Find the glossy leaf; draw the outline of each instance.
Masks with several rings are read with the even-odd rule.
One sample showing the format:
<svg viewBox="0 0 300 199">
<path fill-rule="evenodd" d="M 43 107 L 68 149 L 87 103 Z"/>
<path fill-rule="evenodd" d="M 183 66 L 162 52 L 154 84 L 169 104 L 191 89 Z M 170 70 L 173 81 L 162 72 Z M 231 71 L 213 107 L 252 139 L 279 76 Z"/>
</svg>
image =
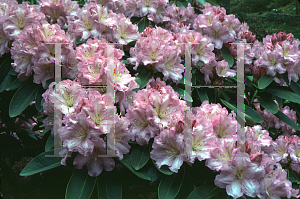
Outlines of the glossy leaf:
<svg viewBox="0 0 300 199">
<path fill-rule="evenodd" d="M 6 87 L 7 89 L 13 80 L 11 75 L 9 74 L 7 74 L 7 75 L 3 81 L 0 86 L 0 92 L 4 91 L 5 89 L 6 91 Z"/>
<path fill-rule="evenodd" d="M 141 90 L 142 89 L 147 85 L 147 84 L 152 77 L 151 73 L 145 73 L 138 75 L 139 80 L 140 78 L 140 84 L 139 85 Z M 139 82 L 136 82 L 138 83 L 139 83 Z"/>
<path fill-rule="evenodd" d="M 199 61 L 197 64 L 197 67 L 203 66 L 204 64 L 204 62 L 203 61 Z"/>
<path fill-rule="evenodd" d="M 202 103 L 207 100 L 208 102 L 209 100 L 209 99 L 205 89 L 200 89 L 202 88 L 198 89 L 196 87 L 196 91 Z"/>
<path fill-rule="evenodd" d="M 261 106 L 273 114 L 276 114 L 278 111 L 278 107 L 276 103 L 271 99 L 267 97 L 263 96 L 261 96 L 257 97 L 257 98 Z"/>
<path fill-rule="evenodd" d="M 85 169 L 76 169 L 70 179 L 67 186 L 66 190 L 65 199 L 89 199 L 92 193 L 96 183 L 96 177 L 92 177 L 88 175 L 87 169 L 83 168 Z"/>
<path fill-rule="evenodd" d="M 2 83 L 12 67 L 11 64 L 12 62 L 13 64 L 13 60 L 11 58 L 11 54 L 9 53 L 5 53 L 0 59 L 0 84 Z"/>
<path fill-rule="evenodd" d="M 170 171 L 167 165 L 162 165 L 161 168 L 158 168 L 157 165 L 156 165 L 154 160 L 152 159 L 151 159 L 156 168 L 162 173 L 166 175 L 171 175 L 175 172 Z"/>
<path fill-rule="evenodd" d="M 280 111 L 278 109 L 278 111 L 275 115 L 278 119 L 279 117 L 279 119 L 287 124 L 292 127 L 299 131 L 300 131 L 300 127 L 296 126 L 298 125 L 286 115 Z"/>
<path fill-rule="evenodd" d="M 232 67 L 234 63 L 233 57 L 232 56 L 228 48 L 224 46 L 223 46 L 221 50 L 221 53 L 224 58 L 227 63 L 228 61 L 229 66 Z"/>
<path fill-rule="evenodd" d="M 192 192 L 190 194 L 187 199 L 209 199 L 214 196 L 218 194 L 222 189 L 213 184 L 209 183 L 210 184 L 204 184 L 199 186 Z"/>
<path fill-rule="evenodd" d="M 205 0 L 197 0 L 198 2 L 204 5 L 205 4 Z"/>
<path fill-rule="evenodd" d="M 148 145 L 141 146 L 139 145 L 133 145 L 132 148 L 132 150 L 130 158 L 131 164 L 134 169 L 137 170 L 141 169 L 148 161 L 150 157 L 149 149 Z"/>
<path fill-rule="evenodd" d="M 20 81 L 17 77 L 16 79 L 12 81 L 10 85 L 6 88 L 6 91 L 9 91 L 14 90 L 20 87 L 25 82 Z"/>
<path fill-rule="evenodd" d="M 11 117 L 15 117 L 22 113 L 35 98 L 36 94 L 37 93 L 40 86 L 41 85 L 36 84 L 32 82 L 28 82 L 24 84 L 17 90 L 12 99 L 9 106 L 9 116 Z"/>
<path fill-rule="evenodd" d="M 45 147 L 45 151 L 50 151 L 54 146 L 54 137 L 51 135 L 50 134 L 46 142 Z"/>
<path fill-rule="evenodd" d="M 146 18 L 144 18 L 139 22 L 138 26 L 138 30 L 141 34 L 146 28 L 147 26 L 148 28 L 149 24 L 149 20 Z"/>
<path fill-rule="evenodd" d="M 300 95 L 298 95 L 292 92 L 286 90 L 280 89 L 266 89 L 266 93 L 267 92 L 283 99 L 289 100 L 289 101 L 297 103 L 300 103 Z"/>
<path fill-rule="evenodd" d="M 259 89 L 263 89 L 270 85 L 272 81 L 273 81 L 275 77 L 265 74 L 258 80 L 258 87 Z"/>
<path fill-rule="evenodd" d="M 45 91 L 42 87 L 41 85 L 40 87 L 37 93 L 36 92 L 35 101 L 35 105 L 38 111 L 41 112 L 43 111 L 42 100 L 43 99 L 42 95 Z"/>
<path fill-rule="evenodd" d="M 121 199 L 122 197 L 122 185 L 118 178 L 117 178 L 111 174 L 111 172 L 102 171 L 102 173 L 98 176 L 97 177 L 97 183 L 98 195 L 98 199 Z"/>
<path fill-rule="evenodd" d="M 185 172 L 184 167 L 183 167 L 178 171 L 180 172 L 167 176 L 163 176 L 163 177 L 160 182 L 158 190 L 158 195 L 159 199 L 174 199 L 178 193 L 182 184 L 184 178 Z"/>
<path fill-rule="evenodd" d="M 49 151 L 48 151 L 40 154 L 33 159 L 26 165 L 22 171 L 21 170 L 20 176 L 29 176 L 44 171 L 57 167 L 61 165 L 61 158 L 59 157 L 45 157 L 45 155 L 53 155 L 54 151 L 54 149 Z"/>
</svg>

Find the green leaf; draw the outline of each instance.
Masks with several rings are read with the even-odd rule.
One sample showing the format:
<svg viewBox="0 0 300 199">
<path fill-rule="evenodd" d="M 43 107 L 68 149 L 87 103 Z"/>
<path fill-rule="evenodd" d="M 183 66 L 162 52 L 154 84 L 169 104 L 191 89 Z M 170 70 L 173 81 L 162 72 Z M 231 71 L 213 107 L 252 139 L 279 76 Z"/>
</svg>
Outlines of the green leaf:
<svg viewBox="0 0 300 199">
<path fill-rule="evenodd" d="M 21 170 L 20 176 L 29 176 L 44 171 L 57 167 L 61 165 L 61 158 L 59 157 L 45 157 L 45 155 L 53 155 L 54 151 L 55 150 L 49 150 L 51 151 L 44 152 L 40 154 L 33 159 L 26 165 L 22 171 Z"/>
<path fill-rule="evenodd" d="M 233 57 L 232 56 L 228 48 L 224 46 L 223 46 L 221 50 L 221 53 L 224 58 L 227 63 L 228 61 L 229 66 L 232 67 L 234 63 Z"/>
<path fill-rule="evenodd" d="M 158 189 L 158 195 L 159 199 L 174 199 L 178 193 L 182 184 L 184 178 L 185 172 L 184 166 L 182 169 L 180 169 L 178 173 L 175 173 L 171 175 L 163 176 L 163 177 L 160 182 Z"/>
<path fill-rule="evenodd" d="M 124 64 L 129 64 L 127 60 L 122 60 Z"/>
<path fill-rule="evenodd" d="M 147 84 L 152 77 L 150 72 L 148 73 L 139 74 L 138 77 L 140 80 L 140 85 L 138 81 L 137 83 L 139 84 L 141 90 L 142 89 L 147 85 Z"/>
<path fill-rule="evenodd" d="M 3 90 L 7 90 L 5 89 L 8 88 L 12 81 L 12 76 L 9 74 L 7 74 L 7 75 L 3 81 L 0 86 L 0 92 L 5 91 Z"/>
<path fill-rule="evenodd" d="M 148 28 L 149 24 L 149 20 L 146 18 L 143 19 L 143 20 L 139 22 L 138 26 L 138 30 L 141 34 L 146 28 L 147 26 Z"/>
<path fill-rule="evenodd" d="M 276 114 L 278 111 L 278 107 L 276 103 L 271 99 L 267 97 L 263 96 L 258 96 L 257 98 L 261 106 L 273 114 Z"/>
<path fill-rule="evenodd" d="M 209 183 L 210 184 L 205 184 L 201 185 L 194 190 L 195 191 L 191 192 L 187 199 L 208 199 L 218 194 L 222 189 L 218 188 L 216 185 Z"/>
<path fill-rule="evenodd" d="M 277 96 L 283 99 L 285 99 L 295 103 L 299 103 L 300 101 L 300 95 L 298 95 L 292 92 L 286 90 L 280 89 L 266 89 L 266 93 L 267 92 L 274 95 L 275 96 Z"/>
<path fill-rule="evenodd" d="M 196 89 L 198 95 L 202 103 L 207 100 L 208 102 L 209 100 L 208 95 L 207 94 L 205 90 L 206 89 L 203 89 L 199 88 L 201 89 Z"/>
<path fill-rule="evenodd" d="M 299 131 L 300 131 L 300 127 L 296 126 L 298 125 L 286 115 L 280 111 L 278 109 L 278 111 L 275 115 L 276 117 L 280 119 L 280 120 L 284 122 L 288 125 Z"/>
<path fill-rule="evenodd" d="M 11 64 L 11 63 L 15 62 L 11 59 L 11 54 L 9 53 L 5 53 L 0 59 L 0 84 L 2 83 L 12 67 Z"/>
<path fill-rule="evenodd" d="M 137 40 L 135 40 L 130 42 L 126 45 L 132 46 L 130 47 L 134 47 L 136 43 Z"/>
<path fill-rule="evenodd" d="M 197 67 L 203 66 L 204 64 L 204 62 L 203 61 L 199 61 L 197 64 Z"/>
<path fill-rule="evenodd" d="M 230 98 L 223 90 L 221 93 L 227 102 L 228 100 L 229 102 Z"/>
<path fill-rule="evenodd" d="M 172 6 L 173 3 L 175 3 L 175 1 L 173 1 L 169 3 L 169 6 Z"/>
<path fill-rule="evenodd" d="M 181 98 L 181 99 L 188 100 L 186 101 L 192 102 L 193 101 L 191 96 L 186 92 L 184 92 L 186 91 L 178 87 L 174 86 L 172 86 L 175 92 L 176 91 L 178 93 Z M 186 99 L 184 97 L 184 93 L 186 95 Z"/>
<path fill-rule="evenodd" d="M 141 169 L 148 161 L 150 157 L 150 155 L 148 145 L 141 146 L 139 145 L 133 145 L 132 148 L 132 150 L 130 158 L 131 164 L 134 169 L 137 170 Z"/>
<path fill-rule="evenodd" d="M 130 156 L 129 154 L 125 154 L 123 157 L 123 159 L 119 161 L 124 165 L 137 176 L 143 179 L 151 181 L 151 178 L 148 176 L 147 171 L 137 171 L 132 168 L 130 160 Z"/>
<path fill-rule="evenodd" d="M 233 199 L 233 197 L 229 196 L 226 191 L 226 189 L 220 189 L 222 190 L 215 195 L 216 196 L 211 197 L 211 199 Z"/>
<path fill-rule="evenodd" d="M 92 193 L 96 183 L 96 177 L 92 177 L 88 175 L 87 169 L 83 168 L 85 169 L 76 169 L 70 179 L 67 186 L 66 190 L 65 199 L 89 199 Z"/>
<path fill-rule="evenodd" d="M 282 99 L 280 97 L 274 96 L 280 108 L 284 107 L 283 106 Z"/>
<path fill-rule="evenodd" d="M 34 139 L 35 140 L 37 140 L 37 136 L 36 138 L 29 129 L 23 128 L 22 129 L 23 131 L 21 132 L 23 132 L 28 136 Z"/>
<path fill-rule="evenodd" d="M 11 117 L 15 117 L 17 116 L 25 110 L 31 102 L 35 99 L 36 93 L 37 93 L 40 86 L 41 85 L 36 84 L 32 82 L 28 82 L 24 84 L 17 90 L 12 99 L 9 106 L 9 116 Z"/>
<path fill-rule="evenodd" d="M 11 83 L 6 89 L 6 91 L 9 91 L 14 90 L 20 87 L 25 82 L 20 81 L 17 77 L 15 80 L 11 82 Z"/>
<path fill-rule="evenodd" d="M 247 120 L 247 116 L 251 117 L 256 123 L 260 123 L 264 122 L 263 118 L 254 110 L 250 107 L 246 105 L 244 105 L 245 107 L 245 116 Z"/>
<path fill-rule="evenodd" d="M 188 2 L 182 2 L 176 1 L 176 5 L 181 8 L 181 7 L 185 7 L 185 9 L 188 5 Z"/>
<path fill-rule="evenodd" d="M 205 0 L 197 0 L 198 2 L 204 5 L 205 4 Z"/>
<path fill-rule="evenodd" d="M 293 81 L 292 80 L 290 85 L 289 85 L 296 94 L 300 96 L 300 86 L 297 85 L 299 84 L 297 84 Z"/>
<path fill-rule="evenodd" d="M 145 167 L 147 168 L 147 173 L 150 178 L 151 178 L 151 182 L 154 182 L 155 181 L 162 176 L 162 174 L 159 170 L 158 172 L 158 169 L 153 165 L 154 164 L 149 161 L 146 165 Z"/>
<path fill-rule="evenodd" d="M 98 176 L 97 177 L 97 183 L 98 195 L 98 199 L 121 199 L 122 197 L 122 185 L 118 178 L 115 176 L 110 172 L 102 171 L 102 173 Z"/>
<path fill-rule="evenodd" d="M 35 101 L 35 105 L 38 111 L 41 112 L 43 111 L 42 100 L 43 99 L 42 95 L 45 91 L 41 85 L 40 87 L 37 93 L 36 92 Z"/>
<path fill-rule="evenodd" d="M 19 74 L 15 72 L 12 66 L 11 69 L 10 69 L 8 74 L 12 75 L 13 76 L 17 76 Z"/>
<path fill-rule="evenodd" d="M 130 20 L 132 23 L 132 24 L 136 24 L 141 21 L 142 18 L 140 17 L 131 17 Z"/>
<path fill-rule="evenodd" d="M 170 171 L 167 165 L 162 165 L 161 168 L 158 168 L 157 165 L 156 165 L 154 160 L 152 159 L 151 159 L 156 168 L 162 173 L 166 175 L 172 175 L 173 173 L 174 172 Z"/>
<path fill-rule="evenodd" d="M 50 134 L 46 142 L 45 147 L 45 151 L 50 151 L 54 146 L 54 137 L 51 135 Z"/>
<path fill-rule="evenodd" d="M 210 3 L 215 6 L 218 6 L 217 2 L 214 0 L 206 0 L 206 2 Z"/>
<path fill-rule="evenodd" d="M 270 85 L 271 83 L 274 79 L 275 77 L 265 74 L 258 80 L 258 87 L 259 89 L 263 89 Z"/>
</svg>

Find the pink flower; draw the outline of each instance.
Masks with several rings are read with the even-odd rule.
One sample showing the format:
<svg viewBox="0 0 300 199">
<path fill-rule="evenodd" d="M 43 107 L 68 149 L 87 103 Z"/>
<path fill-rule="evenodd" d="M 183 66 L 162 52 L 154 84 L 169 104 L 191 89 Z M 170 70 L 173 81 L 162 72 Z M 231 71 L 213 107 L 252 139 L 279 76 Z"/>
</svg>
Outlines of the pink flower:
<svg viewBox="0 0 300 199">
<path fill-rule="evenodd" d="M 160 135 L 155 137 L 153 145 L 152 144 L 153 149 L 150 153 L 150 157 L 157 162 L 156 163 L 156 164 L 160 169 L 162 165 L 167 165 L 172 172 L 178 173 L 178 171 L 183 163 L 186 159 L 184 151 L 184 135 L 182 134 L 173 134 L 175 133 L 168 130 L 163 130 L 160 134 Z"/>
<path fill-rule="evenodd" d="M 160 44 L 160 40 L 158 38 L 150 37 L 152 38 L 148 37 L 147 38 L 143 38 L 144 44 L 145 45 L 141 52 L 140 51 L 141 58 L 142 56 L 142 61 L 144 65 L 157 63 L 163 59 L 163 56 L 166 49 L 166 46 L 162 44 Z"/>
<path fill-rule="evenodd" d="M 148 14 L 148 13 L 153 14 L 157 13 L 156 12 L 157 7 L 158 9 L 158 1 L 156 0 L 139 0 L 137 3 L 137 7 L 141 10 L 141 14 L 144 16 Z"/>
<path fill-rule="evenodd" d="M 193 64 L 196 65 L 200 60 L 207 64 L 211 61 L 215 59 L 215 55 L 212 51 L 214 50 L 214 45 L 208 41 L 210 41 L 210 39 L 205 37 L 200 38 L 202 39 L 196 40 L 195 39 L 195 43 L 201 43 L 199 44 L 193 44 L 192 47 L 191 52 L 193 56 L 192 59 Z M 194 43 L 193 41 L 192 43 Z"/>
<path fill-rule="evenodd" d="M 87 165 L 88 173 L 91 177 L 95 177 L 100 175 L 103 169 L 107 171 L 112 171 L 115 166 L 115 164 L 114 160 L 110 157 L 98 157 L 98 155 L 106 155 L 106 144 L 101 137 L 94 143 L 94 147 L 92 153 L 86 155 L 78 154 L 77 155 L 74 160 L 73 163 L 77 169 L 82 169 L 83 165 Z"/>
<path fill-rule="evenodd" d="M 236 75 L 236 71 L 229 68 L 228 62 L 227 62 L 224 60 L 220 61 L 218 61 L 216 67 L 216 71 L 218 76 L 221 77 L 234 77 Z"/>
<path fill-rule="evenodd" d="M 270 154 L 269 155 L 273 156 L 275 158 L 276 162 L 278 162 L 283 159 L 286 159 L 289 154 L 288 151 L 288 145 L 289 147 L 288 143 L 284 140 L 284 136 L 280 135 L 276 140 L 277 141 L 272 141 L 272 143 L 271 143 L 274 149 L 274 151 Z"/>
</svg>

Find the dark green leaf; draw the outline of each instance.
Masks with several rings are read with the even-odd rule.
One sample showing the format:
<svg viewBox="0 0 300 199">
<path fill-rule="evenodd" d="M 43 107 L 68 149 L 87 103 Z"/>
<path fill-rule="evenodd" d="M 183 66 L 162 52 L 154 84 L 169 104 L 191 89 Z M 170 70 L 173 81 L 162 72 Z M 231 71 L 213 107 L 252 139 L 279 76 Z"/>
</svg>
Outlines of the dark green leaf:
<svg viewBox="0 0 300 199">
<path fill-rule="evenodd" d="M 232 67 L 234 63 L 233 57 L 232 56 L 228 48 L 224 46 L 223 46 L 221 50 L 221 53 L 224 58 L 227 63 L 228 61 L 229 66 Z"/>
<path fill-rule="evenodd" d="M 19 74 L 15 72 L 12 66 L 10 70 L 9 69 L 9 74 L 13 76 L 17 76 Z"/>
<path fill-rule="evenodd" d="M 162 173 L 158 171 L 158 169 L 149 161 L 146 166 L 147 168 L 148 166 L 147 171 L 147 173 L 150 178 L 151 178 L 151 182 L 154 182 L 155 181 L 162 176 Z"/>
<path fill-rule="evenodd" d="M 12 76 L 9 74 L 7 74 L 7 75 L 3 81 L 0 86 L 0 92 L 4 91 L 5 89 L 9 87 L 12 81 Z"/>
<path fill-rule="evenodd" d="M 300 95 L 298 95 L 292 92 L 286 90 L 280 89 L 266 89 L 266 93 L 267 92 L 276 96 L 280 97 L 280 98 L 288 100 L 292 102 L 299 103 L 300 101 Z"/>
<path fill-rule="evenodd" d="M 24 82 L 20 81 L 17 77 L 15 80 L 11 82 L 11 83 L 6 89 L 6 91 L 9 91 L 14 90 L 20 87 Z"/>
<path fill-rule="evenodd" d="M 38 111 L 41 112 L 43 111 L 42 100 L 43 99 L 42 95 L 45 91 L 41 85 L 40 87 L 37 93 L 36 92 L 35 101 L 35 105 Z"/>
<path fill-rule="evenodd" d="M 54 146 L 54 137 L 51 135 L 50 134 L 46 142 L 45 147 L 45 151 L 50 151 Z"/>
<path fill-rule="evenodd" d="M 61 165 L 61 158 L 59 157 L 45 157 L 45 155 L 53 155 L 54 151 L 55 150 L 49 150 L 51 151 L 44 152 L 40 154 L 30 161 L 21 172 L 20 175 L 21 176 L 29 176 L 44 171 L 57 167 Z"/>
<path fill-rule="evenodd" d="M 146 28 L 147 26 L 148 28 L 149 24 L 149 20 L 146 18 L 143 19 L 143 20 L 139 22 L 138 26 L 138 30 L 141 34 Z"/>
<path fill-rule="evenodd" d="M 205 0 L 197 0 L 198 2 L 204 5 L 205 4 Z"/>
<path fill-rule="evenodd" d="M 170 171 L 167 165 L 162 165 L 161 168 L 158 168 L 157 165 L 156 165 L 154 160 L 152 159 L 151 159 L 156 168 L 162 173 L 166 175 L 172 175 L 173 173 L 174 172 Z"/>
<path fill-rule="evenodd" d="M 210 184 L 205 184 L 201 185 L 198 187 L 192 192 L 190 194 L 187 199 L 208 199 L 214 196 L 219 193 L 222 189 L 218 188 L 216 185 L 209 183 Z"/>
<path fill-rule="evenodd" d="M 196 88 L 197 93 L 202 103 L 207 100 L 208 102 L 209 100 L 209 99 L 205 89 L 200 89 L 202 88 L 198 89 Z"/>
<path fill-rule="evenodd" d="M 271 99 L 262 95 L 263 96 L 257 97 L 257 98 L 261 106 L 273 114 L 276 114 L 278 111 L 278 107 L 276 103 Z"/>
<path fill-rule="evenodd" d="M 139 145 L 133 145 L 132 148 L 132 150 L 130 158 L 131 164 L 134 169 L 137 170 L 141 169 L 148 161 L 150 157 L 150 155 L 148 145 L 141 146 Z"/>
<path fill-rule="evenodd" d="M 84 169 L 76 169 L 70 179 L 67 186 L 66 190 L 65 199 L 89 199 L 94 189 L 96 182 L 96 177 L 90 177 L 88 173 L 84 166 Z"/>
<path fill-rule="evenodd" d="M 121 199 L 122 197 L 122 185 L 118 178 L 115 178 L 117 177 L 111 174 L 113 173 L 104 171 L 97 177 L 98 198 L 99 199 Z"/>
<path fill-rule="evenodd" d="M 186 91 L 178 87 L 174 86 L 172 86 L 175 92 L 176 91 L 178 93 L 182 100 L 183 99 L 188 101 L 191 102 L 193 101 L 190 95 L 186 92 L 184 92 Z M 184 95 L 186 95 L 186 99 L 184 97 Z"/>
<path fill-rule="evenodd" d="M 129 64 L 127 60 L 122 60 L 124 64 Z"/>
<path fill-rule="evenodd" d="M 138 77 L 141 81 L 140 80 L 140 85 L 138 81 L 137 83 L 139 84 L 141 90 L 142 89 L 147 85 L 147 84 L 151 78 L 152 78 L 151 73 L 145 73 L 143 74 L 139 74 Z"/>
<path fill-rule="evenodd" d="M 28 82 L 24 84 L 17 90 L 12 99 L 9 106 L 9 115 L 10 117 L 14 117 L 22 113 L 35 98 L 36 94 L 37 93 L 40 86 L 41 85 L 36 84 L 32 82 Z"/>
<path fill-rule="evenodd" d="M 13 64 L 13 60 L 11 58 L 11 54 L 9 53 L 5 53 L 0 59 L 0 84 L 2 83 L 12 67 L 11 64 L 12 62 Z"/>
<path fill-rule="evenodd" d="M 132 23 L 132 24 L 136 24 L 141 21 L 142 18 L 140 17 L 131 17 L 130 20 Z"/>
<path fill-rule="evenodd" d="M 260 123 L 264 122 L 263 118 L 254 110 L 250 107 L 246 105 L 244 105 L 245 107 L 245 115 L 247 120 L 247 116 L 251 117 L 256 123 Z"/>
<path fill-rule="evenodd" d="M 282 99 L 280 97 L 274 96 L 280 108 L 284 107 L 283 106 Z"/>
<path fill-rule="evenodd" d="M 158 190 L 158 195 L 159 199 L 174 199 L 178 193 L 182 184 L 184 178 L 185 172 L 184 166 L 182 169 L 180 169 L 178 173 L 175 173 L 171 175 L 163 176 L 163 177 L 160 182 Z"/>
<path fill-rule="evenodd" d="M 130 160 L 130 156 L 129 154 L 125 154 L 122 160 L 119 161 L 123 163 L 123 165 L 124 165 L 137 176 L 143 179 L 151 181 L 151 179 L 148 175 L 146 171 L 137 171 L 132 168 Z"/>
<path fill-rule="evenodd" d="M 221 191 L 217 194 L 214 196 L 210 198 L 213 199 L 231 199 L 234 198 L 228 195 L 227 194 L 226 189 L 221 189 Z"/>
<path fill-rule="evenodd" d="M 230 100 L 230 98 L 223 90 L 222 93 L 221 93 L 227 102 L 228 101 Z"/>
<path fill-rule="evenodd" d="M 298 125 L 286 115 L 280 111 L 278 109 L 278 111 L 275 115 L 276 117 L 280 119 L 280 120 L 284 122 L 288 125 L 299 131 L 300 131 L 300 127 L 296 126 Z"/>
<path fill-rule="evenodd" d="M 181 7 L 185 7 L 185 9 L 188 5 L 188 2 L 182 2 L 176 1 L 176 5 L 181 8 Z"/>
<path fill-rule="evenodd" d="M 258 87 L 259 89 L 263 89 L 265 88 L 273 81 L 275 77 L 265 74 L 259 79 L 258 83 Z"/>
<path fill-rule="evenodd" d="M 299 95 L 300 97 L 300 86 L 297 85 L 299 84 L 297 84 L 293 81 L 292 80 L 290 85 L 289 85 L 295 93 Z"/>
<path fill-rule="evenodd" d="M 127 44 L 130 45 L 132 47 L 134 47 L 136 43 L 136 41 L 132 41 Z"/>
<path fill-rule="evenodd" d="M 197 67 L 203 66 L 204 64 L 204 62 L 203 61 L 199 61 L 197 64 Z"/>
<path fill-rule="evenodd" d="M 34 139 L 35 140 L 37 140 L 37 136 L 36 138 L 29 129 L 23 128 L 22 131 L 23 132 L 28 136 Z"/>
</svg>

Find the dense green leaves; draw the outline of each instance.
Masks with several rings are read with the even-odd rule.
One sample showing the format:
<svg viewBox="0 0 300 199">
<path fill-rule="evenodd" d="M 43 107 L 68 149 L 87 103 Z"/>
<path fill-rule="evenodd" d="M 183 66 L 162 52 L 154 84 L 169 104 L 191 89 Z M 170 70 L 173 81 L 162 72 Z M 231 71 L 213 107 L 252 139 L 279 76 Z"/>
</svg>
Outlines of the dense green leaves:
<svg viewBox="0 0 300 199">
<path fill-rule="evenodd" d="M 200 185 L 199 187 L 198 187 L 192 192 L 190 194 L 187 199 L 209 199 L 214 196 L 218 194 L 222 189 L 218 188 L 215 184 L 211 183 L 207 184 Z"/>
<path fill-rule="evenodd" d="M 86 169 L 85 168 L 83 169 L 76 169 L 70 179 L 67 186 L 66 190 L 65 199 L 89 199 L 94 189 L 96 182 L 96 177 L 90 177 Z"/>
<path fill-rule="evenodd" d="M 1 59 L 0 57 L 0 84 L 2 83 L 12 67 L 11 68 L 11 63 L 13 63 L 13 60 L 11 58 L 11 54 L 9 53 L 7 53 L 3 55 Z"/>
<path fill-rule="evenodd" d="M 278 111 L 278 107 L 276 103 L 271 99 L 262 95 L 262 96 L 257 97 L 258 100 L 261 106 L 273 114 L 276 114 Z"/>
<path fill-rule="evenodd" d="M 173 173 L 175 174 L 169 175 L 163 176 L 163 177 L 160 182 L 158 190 L 158 195 L 159 199 L 174 199 L 178 193 L 182 184 L 184 177 L 185 173 L 185 169 L 183 168 L 181 168 L 178 173 Z"/>
<path fill-rule="evenodd" d="M 270 85 L 273 80 L 275 77 L 274 75 L 274 77 L 266 74 L 265 74 L 259 79 L 258 83 L 258 87 L 259 89 L 263 89 Z"/>
<path fill-rule="evenodd" d="M 142 89 L 147 85 L 147 84 L 152 77 L 151 73 L 144 73 L 139 75 L 137 75 L 139 76 L 135 78 L 136 81 L 139 85 L 141 90 Z"/>
<path fill-rule="evenodd" d="M 9 108 L 9 116 L 11 117 L 15 117 L 24 111 L 27 107 L 35 98 L 36 94 L 38 91 L 41 85 L 36 84 L 28 81 L 28 82 L 21 86 L 14 95 L 10 103 Z"/>
<path fill-rule="evenodd" d="M 209 100 L 209 99 L 205 89 L 200 89 L 202 88 L 198 89 L 197 88 L 195 89 L 202 103 L 207 100 L 208 102 Z"/>
<path fill-rule="evenodd" d="M 45 157 L 45 155 L 53 155 L 54 151 L 55 150 L 49 150 L 51 151 L 44 152 L 40 154 L 30 161 L 21 172 L 20 175 L 21 176 L 27 176 L 31 175 L 47 170 L 54 168 L 61 165 L 61 158 L 59 157 Z"/>
<path fill-rule="evenodd" d="M 176 5 L 181 8 L 181 7 L 185 7 L 185 9 L 188 5 L 188 2 L 182 2 L 176 1 Z"/>
<path fill-rule="evenodd" d="M 232 56 L 228 48 L 224 46 L 223 46 L 221 50 L 221 53 L 224 58 L 227 63 L 228 61 L 229 66 L 232 67 L 234 63 L 233 57 Z"/>
<path fill-rule="evenodd" d="M 299 131 L 300 131 L 300 127 L 296 126 L 298 125 L 294 123 L 296 122 L 293 121 L 286 115 L 280 111 L 279 111 L 274 115 L 277 117 L 282 121 L 285 122 L 285 123 Z"/>
<path fill-rule="evenodd" d="M 300 103 L 300 95 L 298 95 L 292 92 L 286 90 L 280 89 L 266 89 L 266 93 L 267 92 L 283 99 L 289 100 L 289 101 L 297 103 Z"/>
<path fill-rule="evenodd" d="M 146 17 L 144 18 L 139 22 L 138 26 L 138 30 L 141 34 L 146 28 L 147 27 L 149 26 L 149 21 Z"/>
<path fill-rule="evenodd" d="M 102 172 L 97 178 L 97 179 L 98 199 L 121 199 L 122 197 L 122 185 L 119 178 L 118 178 L 110 172 L 102 171 Z"/>
<path fill-rule="evenodd" d="M 141 169 L 148 161 L 150 157 L 149 148 L 149 146 L 147 145 L 142 146 L 138 145 L 133 145 L 132 148 L 132 150 L 130 158 L 131 164 L 134 169 L 137 170 Z"/>
</svg>

